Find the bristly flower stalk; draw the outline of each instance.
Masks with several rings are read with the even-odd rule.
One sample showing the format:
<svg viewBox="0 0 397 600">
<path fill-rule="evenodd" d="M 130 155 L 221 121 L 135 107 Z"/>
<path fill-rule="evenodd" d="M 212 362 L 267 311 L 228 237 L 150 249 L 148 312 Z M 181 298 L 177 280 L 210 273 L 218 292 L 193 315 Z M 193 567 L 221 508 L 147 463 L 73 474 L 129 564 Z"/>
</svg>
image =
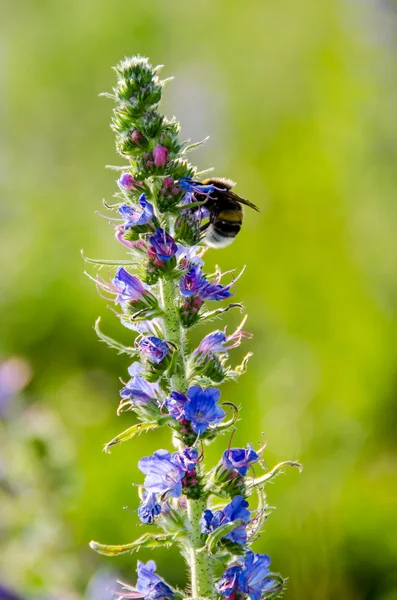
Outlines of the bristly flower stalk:
<svg viewBox="0 0 397 600">
<path fill-rule="evenodd" d="M 128 257 L 116 261 L 85 259 L 89 262 L 107 265 L 116 269 L 107 279 L 93 278 L 101 295 L 109 296 L 120 322 L 134 333 L 129 347 L 103 335 L 96 323 L 96 330 L 101 340 L 131 357 L 130 378 L 120 391 L 121 400 L 118 412 L 133 411 L 139 421 L 106 444 L 105 450 L 145 432 L 167 426 L 172 434 L 173 451 L 163 448 L 139 460 L 138 467 L 145 477 L 138 485 L 140 500 L 137 516 L 151 530 L 129 544 L 110 546 L 91 541 L 91 548 L 110 557 L 144 548 L 179 546 L 189 568 L 190 582 L 186 592 L 173 589 L 157 575 L 155 562 L 138 563 L 136 585 L 121 583 L 117 598 L 143 598 L 150 600 L 193 598 L 261 599 L 278 597 L 285 589 L 285 579 L 270 570 L 269 556 L 250 550 L 268 513 L 264 485 L 285 466 L 301 466 L 293 462 L 282 463 L 267 473 L 262 460 L 263 449 L 228 447 L 216 466 L 209 470 L 204 466 L 205 446 L 218 435 L 229 433 L 230 441 L 238 415 L 238 407 L 223 400 L 217 385 L 240 376 L 246 369 L 250 352 L 239 366 L 229 366 L 229 353 L 252 335 L 243 330 L 246 316 L 233 334 L 219 329 L 204 337 L 196 350 L 189 347 L 187 334 L 192 327 L 215 318 L 233 308 L 243 309 L 240 304 L 230 304 L 221 308 L 207 308 L 207 304 L 229 299 L 234 295 L 237 278 L 233 272 L 206 275 L 203 260 L 206 242 L 205 232 L 212 217 L 204 204 L 215 201 L 217 193 L 230 187 L 229 183 L 203 183 L 196 179 L 196 169 L 186 160 L 186 152 L 199 144 L 189 145 L 179 139 L 179 123 L 160 114 L 158 108 L 166 81 L 159 78 L 160 67 L 153 68 L 145 58 L 137 56 L 123 61 L 115 67 L 117 82 L 112 94 L 105 94 L 114 100 L 112 127 L 116 137 L 116 150 L 126 162 L 120 169 L 115 202 L 107 208 L 114 211 L 115 235 Z M 250 500 L 255 490 L 259 499 L 255 506 Z M 264 472 L 253 475 L 253 464 Z"/>
</svg>

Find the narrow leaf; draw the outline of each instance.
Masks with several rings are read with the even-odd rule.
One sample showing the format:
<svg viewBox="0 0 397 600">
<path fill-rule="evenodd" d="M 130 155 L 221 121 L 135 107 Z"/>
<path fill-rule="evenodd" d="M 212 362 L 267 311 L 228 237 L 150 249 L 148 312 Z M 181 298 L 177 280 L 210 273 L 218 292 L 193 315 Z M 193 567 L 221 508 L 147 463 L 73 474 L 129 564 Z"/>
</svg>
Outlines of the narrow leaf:
<svg viewBox="0 0 397 600">
<path fill-rule="evenodd" d="M 270 471 L 260 477 L 253 479 L 247 481 L 247 487 L 254 487 L 263 484 L 267 483 L 269 481 L 275 476 L 281 472 L 286 467 L 297 467 L 302 472 L 302 466 L 299 462 L 293 461 L 286 461 L 278 464 Z"/>
<path fill-rule="evenodd" d="M 215 427 L 208 430 L 212 433 L 219 433 L 227 429 L 236 423 L 236 422 L 238 418 L 238 408 L 234 403 L 230 402 L 224 402 L 220 404 L 223 406 L 228 406 L 232 408 L 233 412 L 233 414 L 231 418 L 227 421 L 219 424 Z"/>
<path fill-rule="evenodd" d="M 101 544 L 95 541 L 91 541 L 89 544 L 90 548 L 100 554 L 108 556 L 116 556 L 130 552 L 138 551 L 141 548 L 147 548 L 170 547 L 179 536 L 173 535 L 162 535 L 144 534 L 143 536 L 131 543 L 122 545 L 111 545 Z"/>
<path fill-rule="evenodd" d="M 188 145 L 183 149 L 182 154 L 184 154 L 200 146 L 205 144 L 210 138 L 210 136 L 207 136 L 202 140 L 198 142 L 194 143 Z"/>
<path fill-rule="evenodd" d="M 109 442 L 104 446 L 104 451 L 110 454 L 110 447 L 127 441 L 134 437 L 143 433 L 157 428 L 160 425 L 156 422 L 151 422 L 149 423 L 139 423 L 132 426 L 116 436 Z"/>
<path fill-rule="evenodd" d="M 216 553 L 217 546 L 221 539 L 225 537 L 232 531 L 238 527 L 238 526 L 245 525 L 245 523 L 241 518 L 232 522 L 222 525 L 214 531 L 209 535 L 205 546 L 208 551 L 212 554 Z"/>
<path fill-rule="evenodd" d="M 81 254 L 83 258 L 84 261 L 90 263 L 104 265 L 112 265 L 116 266 L 127 265 L 132 265 L 136 264 L 135 262 L 128 260 L 116 260 L 96 259 L 90 258 L 84 255 L 83 249 L 82 251 L 81 249 Z"/>
<path fill-rule="evenodd" d="M 239 308 L 241 312 L 243 309 L 243 305 L 242 305 L 238 303 L 232 303 L 227 306 L 228 307 L 222 308 L 220 308 L 210 311 L 203 312 L 199 319 L 199 322 L 211 321 L 217 318 L 221 315 L 227 312 L 232 309 L 237 308 Z"/>
<path fill-rule="evenodd" d="M 116 349 L 120 354 L 124 353 L 132 357 L 136 357 L 137 353 L 134 348 L 125 346 L 112 338 L 102 333 L 99 328 L 100 318 L 99 316 L 95 323 L 94 329 L 101 341 L 105 343 L 110 347 Z"/>
</svg>

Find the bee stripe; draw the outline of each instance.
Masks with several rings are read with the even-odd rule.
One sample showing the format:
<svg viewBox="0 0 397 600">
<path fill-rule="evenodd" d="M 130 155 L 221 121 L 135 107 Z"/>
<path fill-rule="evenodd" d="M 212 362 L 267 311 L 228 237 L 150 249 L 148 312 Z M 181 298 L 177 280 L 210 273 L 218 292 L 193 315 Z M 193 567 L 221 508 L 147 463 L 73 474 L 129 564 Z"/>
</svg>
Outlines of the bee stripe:
<svg viewBox="0 0 397 600">
<path fill-rule="evenodd" d="M 228 222 L 234 222 L 241 223 L 242 219 L 242 211 L 236 210 L 225 210 L 218 213 L 217 218 Z"/>
</svg>

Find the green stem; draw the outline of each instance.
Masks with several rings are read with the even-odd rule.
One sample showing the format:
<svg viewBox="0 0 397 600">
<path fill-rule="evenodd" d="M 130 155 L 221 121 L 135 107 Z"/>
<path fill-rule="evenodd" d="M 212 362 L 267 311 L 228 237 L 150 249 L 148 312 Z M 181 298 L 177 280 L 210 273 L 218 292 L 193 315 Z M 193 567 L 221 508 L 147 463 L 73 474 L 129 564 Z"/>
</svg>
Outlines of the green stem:
<svg viewBox="0 0 397 600">
<path fill-rule="evenodd" d="M 203 543 L 201 537 L 200 520 L 207 504 L 206 499 L 202 498 L 197 500 L 187 499 L 187 512 L 190 543 L 189 552 L 189 563 L 191 578 L 192 594 L 193 598 L 214 598 L 214 592 L 211 557 L 207 551 L 203 550 Z M 185 362 L 185 335 L 177 313 L 177 290 L 175 280 L 167 281 L 163 279 L 160 285 L 162 302 L 164 310 L 164 318 L 166 339 L 176 345 L 176 366 L 172 381 L 173 388 L 185 393 L 188 387 Z M 176 440 L 177 449 L 182 449 L 181 442 Z"/>
<path fill-rule="evenodd" d="M 203 512 L 206 508 L 206 499 L 198 500 L 187 500 L 187 510 L 190 527 L 190 541 L 191 545 L 189 550 L 190 556 L 191 581 L 193 598 L 213 598 L 214 595 L 212 569 L 212 559 L 207 551 L 202 550 L 203 544 L 201 540 L 201 533 L 200 522 Z"/>
<path fill-rule="evenodd" d="M 185 367 L 184 348 L 185 338 L 184 333 L 181 327 L 177 312 L 176 301 L 176 285 L 175 280 L 167 281 L 161 279 L 161 296 L 164 312 L 165 331 L 167 341 L 172 342 L 176 347 L 176 365 L 174 374 L 172 378 L 172 385 L 179 391 L 185 393 L 187 389 L 186 371 Z"/>
</svg>

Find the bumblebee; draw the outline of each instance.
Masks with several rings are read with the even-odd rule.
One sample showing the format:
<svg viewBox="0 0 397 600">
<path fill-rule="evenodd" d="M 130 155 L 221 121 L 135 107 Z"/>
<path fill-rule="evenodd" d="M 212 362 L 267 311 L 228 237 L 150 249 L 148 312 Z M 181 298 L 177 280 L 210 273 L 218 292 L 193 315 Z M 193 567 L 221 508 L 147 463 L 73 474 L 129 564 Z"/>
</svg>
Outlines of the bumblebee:
<svg viewBox="0 0 397 600">
<path fill-rule="evenodd" d="M 190 179 L 185 179 L 180 181 L 181 187 L 192 194 L 196 203 L 208 211 L 208 222 L 201 226 L 200 230 L 204 233 L 204 241 L 207 246 L 218 248 L 231 244 L 241 229 L 243 221 L 243 204 L 259 212 L 259 208 L 246 199 L 237 195 L 232 190 L 235 184 L 233 181 L 221 178 L 210 178 L 201 182 L 197 182 Z"/>
</svg>

